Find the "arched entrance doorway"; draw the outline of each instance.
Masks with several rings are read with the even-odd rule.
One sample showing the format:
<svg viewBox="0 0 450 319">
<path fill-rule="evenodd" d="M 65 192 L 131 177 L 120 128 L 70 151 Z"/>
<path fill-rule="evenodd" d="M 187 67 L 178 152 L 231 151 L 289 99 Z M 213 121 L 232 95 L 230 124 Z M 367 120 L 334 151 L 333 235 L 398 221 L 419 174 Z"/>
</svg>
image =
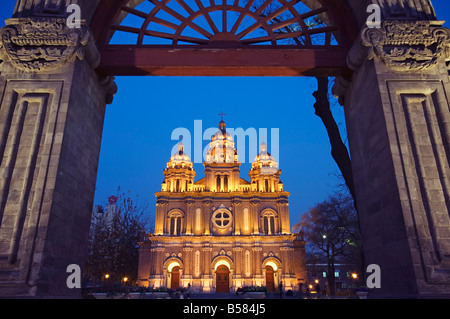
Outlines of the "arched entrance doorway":
<svg viewBox="0 0 450 319">
<path fill-rule="evenodd" d="M 216 293 L 228 293 L 229 291 L 229 281 L 230 271 L 228 267 L 224 265 L 219 265 L 221 266 L 217 267 L 215 275 L 216 275 Z"/>
<path fill-rule="evenodd" d="M 265 274 L 265 284 L 267 288 L 268 288 L 270 292 L 274 292 L 278 288 L 279 280 L 279 268 L 280 264 L 278 260 L 276 260 L 273 258 L 269 258 L 269 260 L 264 261 L 262 267 L 263 265 L 263 270 Z"/>
<path fill-rule="evenodd" d="M 266 286 L 269 290 L 270 292 L 274 292 L 275 290 L 274 274 L 274 270 L 272 266 L 268 265 L 265 267 L 266 271 Z"/>
<path fill-rule="evenodd" d="M 164 271 L 166 279 L 165 283 L 165 287 L 176 290 L 180 286 L 183 269 L 182 263 L 180 260 L 174 259 L 173 258 L 166 261 L 166 262 L 164 266 L 163 266 L 165 270 Z M 167 264 L 167 268 L 165 268 L 166 266 Z"/>
<path fill-rule="evenodd" d="M 178 287 L 179 289 L 180 281 L 180 267 L 178 266 L 174 267 L 173 266 L 171 273 L 170 272 L 171 277 L 170 288 L 176 290 Z"/>
</svg>

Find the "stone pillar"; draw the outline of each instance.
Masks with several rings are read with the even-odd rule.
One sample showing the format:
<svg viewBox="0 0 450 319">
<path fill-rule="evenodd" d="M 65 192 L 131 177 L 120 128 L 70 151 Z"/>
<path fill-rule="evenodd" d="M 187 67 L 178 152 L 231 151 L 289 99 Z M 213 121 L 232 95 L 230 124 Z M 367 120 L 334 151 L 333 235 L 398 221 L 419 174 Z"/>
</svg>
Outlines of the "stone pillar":
<svg viewBox="0 0 450 319">
<path fill-rule="evenodd" d="M 182 284 L 183 287 L 187 288 L 189 282 L 192 286 L 192 282 L 194 273 L 194 263 L 193 252 L 193 248 L 190 242 L 185 244 L 187 245 L 183 248 L 183 257 L 184 270 Z"/>
<path fill-rule="evenodd" d="M 188 196 L 190 197 L 186 197 L 185 202 L 186 207 L 185 222 L 186 227 L 185 232 L 186 235 L 193 235 L 193 229 L 194 217 L 194 204 L 195 202 L 192 197 Z"/>
<path fill-rule="evenodd" d="M 253 248 L 252 246 L 253 256 L 253 262 L 251 266 L 253 270 L 254 277 L 253 277 L 255 285 L 260 286 L 264 284 L 265 279 L 262 272 L 262 247 L 260 243 L 259 242 L 255 242 Z"/>
<path fill-rule="evenodd" d="M 256 235 L 260 234 L 261 230 L 260 226 L 259 209 L 260 200 L 258 197 L 254 196 L 250 201 L 251 207 L 251 215 L 250 222 L 251 220 L 251 225 L 253 225 L 253 230 L 252 235 Z"/>
<path fill-rule="evenodd" d="M 366 260 L 366 264 L 378 264 L 381 268 L 381 289 L 374 289 L 372 293 L 387 296 L 412 297 L 441 296 L 450 292 L 450 176 L 449 162 L 450 154 L 450 117 L 449 104 L 450 84 L 445 59 L 449 59 L 449 32 L 439 21 L 386 20 L 379 29 L 362 29 L 360 37 L 349 55 L 349 66 L 355 71 L 351 79 L 337 79 L 334 91 L 344 105 L 357 201 Z"/>
<path fill-rule="evenodd" d="M 202 278 L 202 292 L 211 292 L 213 287 L 213 282 L 214 274 L 212 270 L 211 269 L 212 251 L 212 247 L 211 247 L 207 244 L 206 243 L 202 249 L 203 253 L 201 260 L 202 264 L 203 262 L 202 273 L 203 273 Z"/>
<path fill-rule="evenodd" d="M 167 212 L 168 204 L 167 200 L 164 198 L 157 198 L 156 204 L 155 229 L 154 235 L 163 235 L 165 230 L 166 216 Z"/>
<path fill-rule="evenodd" d="M 280 230 L 282 234 L 289 234 L 290 232 L 290 225 L 288 207 L 288 201 L 286 197 L 280 197 L 277 201 L 277 206 L 278 212 L 281 229 L 282 230 Z"/>
<path fill-rule="evenodd" d="M 242 220 L 241 207 L 242 201 L 239 196 L 238 198 L 237 196 L 233 198 L 232 203 L 233 207 L 234 227 L 234 235 L 239 235 L 241 234 Z"/>
<path fill-rule="evenodd" d="M 100 78 L 94 71 L 99 62 L 100 57 L 88 27 L 83 23 L 80 29 L 69 29 L 62 18 L 35 17 L 6 20 L 6 26 L 0 30 L 0 61 L 2 59 L 0 81 L 0 173 L 2 177 L 0 184 L 0 296 L 78 296 L 81 289 L 69 289 L 66 284 L 68 264 L 84 265 L 94 194 L 105 110 L 105 105 L 111 102 L 116 89 L 112 78 Z"/>
<path fill-rule="evenodd" d="M 235 282 L 237 287 L 238 287 L 242 286 L 243 280 L 243 276 L 244 270 L 243 272 L 244 266 L 244 261 L 243 250 L 242 246 L 237 246 L 233 247 L 234 260 L 235 270 Z"/>
<path fill-rule="evenodd" d="M 204 216 L 203 221 L 204 221 L 203 225 L 204 229 L 204 235 L 210 235 L 211 219 L 211 207 L 210 209 L 212 202 L 211 197 L 208 196 L 203 199 L 203 210 Z"/>
</svg>

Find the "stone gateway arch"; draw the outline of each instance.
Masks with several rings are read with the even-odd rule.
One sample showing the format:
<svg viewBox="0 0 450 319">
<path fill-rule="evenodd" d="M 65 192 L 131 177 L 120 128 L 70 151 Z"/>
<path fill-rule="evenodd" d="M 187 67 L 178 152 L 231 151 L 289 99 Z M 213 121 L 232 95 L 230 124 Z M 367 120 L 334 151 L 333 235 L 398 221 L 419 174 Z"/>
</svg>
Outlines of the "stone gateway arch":
<svg viewBox="0 0 450 319">
<path fill-rule="evenodd" d="M 111 103 L 116 90 L 113 75 L 309 76 L 333 76 L 337 78 L 333 91 L 344 107 L 366 262 L 379 265 L 381 270 L 381 287 L 372 293 L 382 297 L 441 297 L 450 295 L 450 147 L 449 74 L 446 61 L 450 59 L 450 33 L 437 19 L 430 0 L 280 0 L 276 1 L 228 0 L 18 0 L 12 17 L 0 33 L 0 296 L 80 296 L 80 289 L 69 289 L 66 284 L 68 264 L 84 264 L 106 105 Z M 379 28 L 367 28 L 367 7 L 376 3 L 381 9 L 382 22 Z M 77 29 L 66 25 L 67 7 L 75 3 L 81 10 L 82 23 Z M 120 33 L 134 37 L 134 42 L 116 43 L 114 35 Z M 129 19 L 140 20 L 139 24 L 127 25 Z"/>
</svg>

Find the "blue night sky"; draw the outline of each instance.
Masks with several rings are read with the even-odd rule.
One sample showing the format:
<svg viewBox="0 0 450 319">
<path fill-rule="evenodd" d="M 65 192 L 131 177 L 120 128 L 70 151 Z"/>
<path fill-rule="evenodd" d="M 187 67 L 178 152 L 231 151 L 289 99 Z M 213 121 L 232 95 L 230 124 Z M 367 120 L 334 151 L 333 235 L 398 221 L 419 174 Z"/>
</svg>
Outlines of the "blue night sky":
<svg viewBox="0 0 450 319">
<path fill-rule="evenodd" d="M 338 169 L 331 156 L 329 140 L 322 122 L 314 114 L 312 93 L 316 90 L 316 82 L 314 78 L 296 77 L 115 77 L 119 89 L 112 105 L 107 106 L 94 204 L 105 204 L 108 196 L 115 193 L 118 186 L 123 190 L 139 195 L 140 201 L 149 203 L 149 213 L 155 214 L 155 192 L 159 191 L 163 177 L 163 170 L 170 157 L 172 148 L 178 142 L 171 139 L 172 130 L 183 126 L 193 133 L 195 120 L 202 120 L 203 129 L 218 126 L 220 111 L 226 113 L 224 119 L 228 127 L 245 129 L 252 128 L 279 128 L 279 156 L 284 190 L 291 192 L 290 205 L 291 227 L 297 222 L 300 215 L 319 202 L 323 200 L 336 189 Z M 433 0 L 439 19 L 450 21 L 450 4 L 448 0 Z M 0 24 L 13 13 L 15 1 L 7 0 L 0 4 Z M 343 108 L 336 103 L 332 109 L 346 142 L 345 124 Z M 241 177 L 248 180 L 249 162 L 247 157 L 241 167 Z M 203 164 L 193 164 L 197 174 L 196 181 L 203 176 Z M 270 135 L 266 138 L 270 150 Z M 204 140 L 202 149 L 209 142 Z"/>
</svg>

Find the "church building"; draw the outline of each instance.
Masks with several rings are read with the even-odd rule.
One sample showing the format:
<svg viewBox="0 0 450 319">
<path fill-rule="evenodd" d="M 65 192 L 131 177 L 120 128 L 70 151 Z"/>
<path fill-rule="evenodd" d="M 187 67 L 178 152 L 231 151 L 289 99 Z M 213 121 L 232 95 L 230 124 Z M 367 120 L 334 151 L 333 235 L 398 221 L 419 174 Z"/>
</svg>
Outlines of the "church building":
<svg viewBox="0 0 450 319">
<path fill-rule="evenodd" d="M 240 164 L 233 136 L 226 131 L 226 125 L 222 118 L 219 124 L 219 129 L 211 138 L 204 163 L 204 178 L 194 181 L 196 174 L 189 156 L 185 153 L 182 141 L 179 142 L 177 151 L 170 159 L 164 171 L 164 179 L 160 191 L 156 193 L 156 217 L 154 234 L 149 235 L 140 245 L 138 285 L 157 288 L 162 286 L 174 289 L 190 285 L 195 292 L 232 292 L 241 287 L 248 286 L 267 286 L 270 291 L 276 291 L 281 281 L 284 289 L 297 290 L 300 283 L 305 283 L 307 278 L 305 256 L 305 243 L 299 234 L 292 234 L 290 230 L 288 197 L 290 193 L 284 190 L 280 177 L 281 172 L 274 158 L 268 151 L 265 143 L 260 144 L 260 152 L 255 158 L 249 173 L 250 182 L 240 177 Z"/>
</svg>

